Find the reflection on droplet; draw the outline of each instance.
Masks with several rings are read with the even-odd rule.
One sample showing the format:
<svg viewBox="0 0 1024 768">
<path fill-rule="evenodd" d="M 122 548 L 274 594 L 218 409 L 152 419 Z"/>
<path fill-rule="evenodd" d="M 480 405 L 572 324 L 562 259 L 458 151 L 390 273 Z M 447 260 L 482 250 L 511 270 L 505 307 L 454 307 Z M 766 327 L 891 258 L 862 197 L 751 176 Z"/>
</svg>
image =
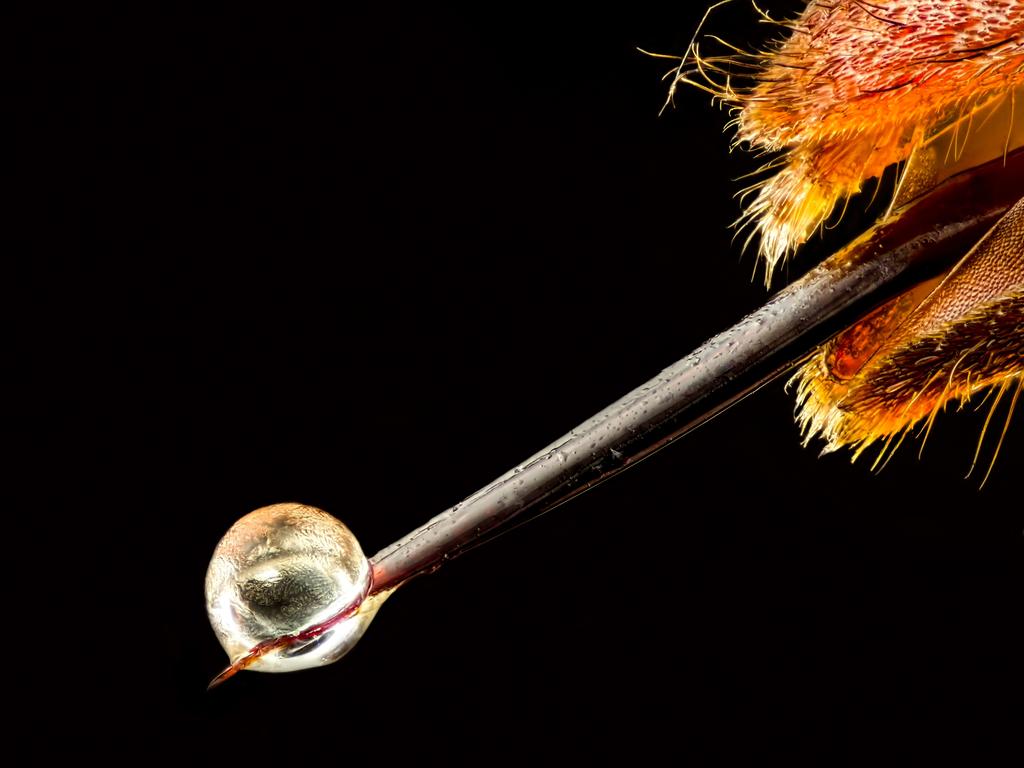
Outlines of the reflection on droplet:
<svg viewBox="0 0 1024 768">
<path fill-rule="evenodd" d="M 234 666 L 269 672 L 283 672 L 323 665 L 337 660 L 353 647 L 371 620 L 380 601 L 365 601 L 371 586 L 371 568 L 352 532 L 339 521 L 320 509 L 300 504 L 278 504 L 256 510 L 237 521 L 217 545 L 206 576 L 207 610 L 212 627 Z"/>
</svg>

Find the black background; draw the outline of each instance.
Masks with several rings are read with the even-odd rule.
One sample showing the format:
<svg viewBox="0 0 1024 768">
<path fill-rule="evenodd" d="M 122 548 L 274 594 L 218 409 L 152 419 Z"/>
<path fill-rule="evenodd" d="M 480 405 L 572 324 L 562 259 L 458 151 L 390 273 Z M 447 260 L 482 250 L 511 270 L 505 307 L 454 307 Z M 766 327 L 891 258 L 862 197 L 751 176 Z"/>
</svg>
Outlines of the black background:
<svg viewBox="0 0 1024 768">
<path fill-rule="evenodd" d="M 347 522 L 370 555 L 518 462 L 764 301 L 751 259 L 730 242 L 736 191 L 755 160 L 728 152 L 727 115 L 691 88 L 659 119 L 670 64 L 635 50 L 683 51 L 704 9 L 680 2 L 675 9 L 506 6 L 206 11 L 97 12 L 41 18 L 24 30 L 28 53 L 13 72 L 31 105 L 13 118 L 32 143 L 16 154 L 32 180 L 18 190 L 28 235 L 17 243 L 15 353 L 25 390 L 11 413 L 33 497 L 24 517 L 45 521 L 51 549 L 74 552 L 38 580 L 74 631 L 43 634 L 60 646 L 29 710 L 62 704 L 58 730 L 76 723 L 86 743 L 114 754 L 125 745 L 246 760 L 283 750 L 304 764 L 350 760 L 587 760 L 604 756 L 736 765 L 778 758 L 826 765 L 995 752 L 1019 726 L 1022 560 L 1019 485 L 1024 447 L 1015 425 L 987 487 L 965 479 L 984 412 L 940 418 L 921 461 L 908 444 L 882 472 L 800 446 L 789 396 L 776 383 L 627 475 L 403 588 L 350 656 L 328 669 L 283 676 L 244 674 L 211 694 L 203 688 L 226 660 L 206 622 L 201 586 L 217 539 L 239 515 L 284 499 L 314 503 Z M 763 42 L 773 33 L 746 3 L 718 11 L 707 29 L 739 44 Z M 794 277 L 843 238 L 839 232 L 804 252 L 782 279 Z"/>
</svg>

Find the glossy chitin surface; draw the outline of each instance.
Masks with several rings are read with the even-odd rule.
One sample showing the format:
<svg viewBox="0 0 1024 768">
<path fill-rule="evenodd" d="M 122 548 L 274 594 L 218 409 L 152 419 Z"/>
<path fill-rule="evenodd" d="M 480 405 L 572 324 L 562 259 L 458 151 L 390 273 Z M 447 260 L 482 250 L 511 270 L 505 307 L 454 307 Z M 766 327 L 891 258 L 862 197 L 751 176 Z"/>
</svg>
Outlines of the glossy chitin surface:
<svg viewBox="0 0 1024 768">
<path fill-rule="evenodd" d="M 846 445 L 854 446 L 854 457 L 872 444 L 902 434 L 924 420 L 931 422 L 949 401 L 966 401 L 994 386 L 998 393 L 1015 391 L 1024 375 L 1024 200 L 1020 201 L 962 261 L 934 287 L 924 291 L 911 291 L 893 300 L 823 346 L 798 373 L 798 418 L 808 439 L 817 435 L 826 441 L 826 451 Z"/>
</svg>

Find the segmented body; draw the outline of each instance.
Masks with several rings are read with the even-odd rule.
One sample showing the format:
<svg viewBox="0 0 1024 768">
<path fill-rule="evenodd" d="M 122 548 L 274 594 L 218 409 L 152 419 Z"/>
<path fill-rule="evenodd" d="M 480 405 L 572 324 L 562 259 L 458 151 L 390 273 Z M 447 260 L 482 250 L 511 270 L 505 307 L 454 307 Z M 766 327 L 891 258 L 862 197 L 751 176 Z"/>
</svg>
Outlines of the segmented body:
<svg viewBox="0 0 1024 768">
<path fill-rule="evenodd" d="M 773 173 L 747 190 L 753 196 L 740 221 L 758 241 L 767 277 L 867 181 L 899 162 L 903 168 L 902 199 L 926 191 L 942 177 L 1000 155 L 1024 142 L 1024 0 L 811 0 L 798 19 L 780 23 L 788 36 L 767 52 L 704 56 L 695 44 L 687 54 L 695 69 L 679 68 L 677 80 L 698 85 L 734 107 L 737 144 L 779 155 L 764 169 Z M 992 390 L 995 406 L 1010 393 L 1007 424 L 1024 383 L 1024 200 L 948 274 L 891 301 L 815 352 L 797 373 L 798 418 L 807 439 L 822 437 L 827 451 L 850 445 L 854 459 L 871 444 L 896 445 L 916 425 L 929 424 L 944 407 Z M 748 85 L 736 85 L 735 73 L 752 72 Z"/>
</svg>

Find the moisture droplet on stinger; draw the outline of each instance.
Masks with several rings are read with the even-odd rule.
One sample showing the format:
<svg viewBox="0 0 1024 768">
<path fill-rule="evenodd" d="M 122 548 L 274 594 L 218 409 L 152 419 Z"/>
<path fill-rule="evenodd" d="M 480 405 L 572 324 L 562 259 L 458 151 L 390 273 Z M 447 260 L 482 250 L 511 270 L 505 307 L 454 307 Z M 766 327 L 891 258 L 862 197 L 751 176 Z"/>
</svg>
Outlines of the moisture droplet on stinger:
<svg viewBox="0 0 1024 768">
<path fill-rule="evenodd" d="M 258 645 L 284 637 L 309 633 L 310 629 L 328 625 L 322 632 L 316 631 L 264 654 L 246 668 L 267 672 L 283 672 L 324 665 L 340 659 L 358 641 L 372 618 L 377 606 L 362 605 L 371 587 L 371 568 L 352 532 L 338 520 L 318 508 L 299 504 L 279 504 L 258 509 L 237 521 L 219 542 L 207 571 L 206 598 L 209 621 L 233 664 L 247 655 Z"/>
</svg>

